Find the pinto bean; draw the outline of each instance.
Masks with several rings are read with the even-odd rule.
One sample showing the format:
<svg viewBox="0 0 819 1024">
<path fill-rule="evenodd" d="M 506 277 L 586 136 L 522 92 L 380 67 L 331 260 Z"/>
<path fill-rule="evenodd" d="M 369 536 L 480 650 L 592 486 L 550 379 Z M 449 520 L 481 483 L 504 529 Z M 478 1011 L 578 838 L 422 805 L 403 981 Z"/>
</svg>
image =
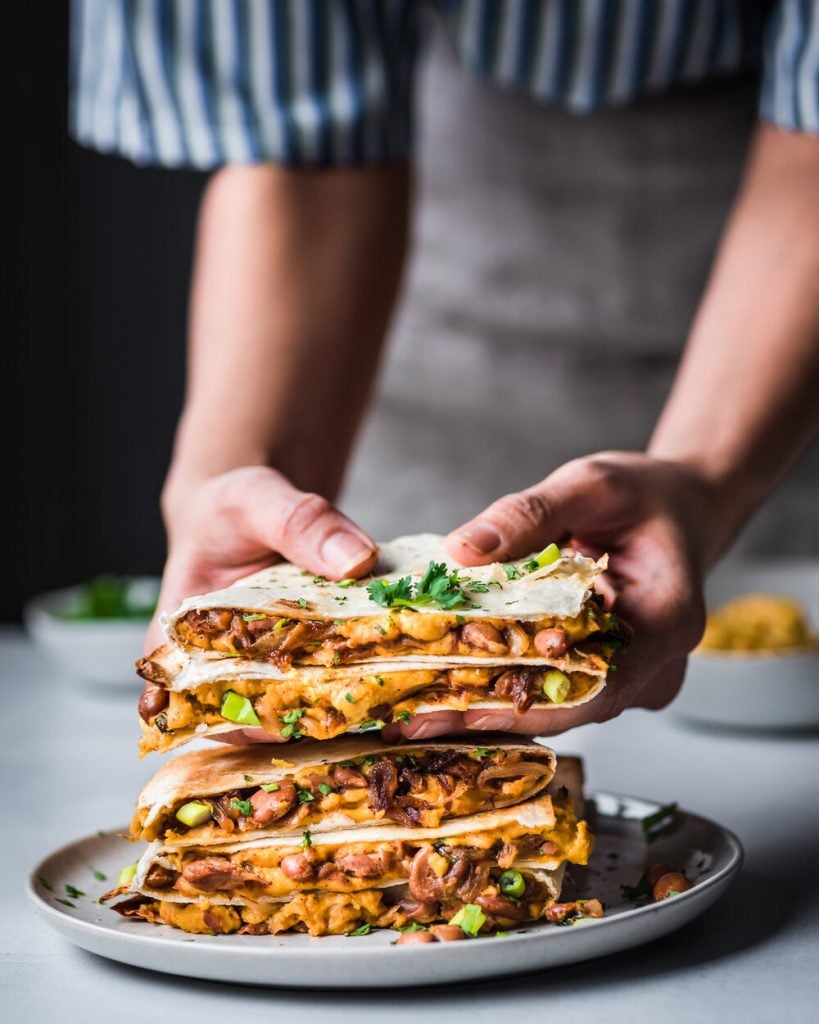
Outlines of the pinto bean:
<svg viewBox="0 0 819 1024">
<path fill-rule="evenodd" d="M 503 631 L 503 636 L 509 648 L 510 655 L 518 657 L 523 655 L 528 651 L 530 643 L 530 637 L 522 627 L 514 624 L 508 624 Z"/>
<path fill-rule="evenodd" d="M 568 633 L 561 627 L 553 627 L 540 630 L 535 634 L 534 645 L 538 653 L 545 658 L 554 658 L 562 656 L 568 648 Z"/>
<path fill-rule="evenodd" d="M 169 888 L 176 880 L 178 876 L 178 872 L 167 868 L 159 864 L 153 864 L 147 873 L 145 881 L 148 886 L 155 889 L 162 889 Z"/>
<path fill-rule="evenodd" d="M 398 908 L 410 921 L 421 920 L 427 920 L 433 918 L 437 913 L 437 904 L 431 900 L 426 900 L 404 899 L 398 904 Z"/>
<path fill-rule="evenodd" d="M 335 857 L 335 866 L 344 873 L 359 878 L 375 878 L 379 877 L 389 870 L 395 860 L 391 850 L 383 850 L 372 854 L 354 853 L 340 854 Z"/>
<path fill-rule="evenodd" d="M 487 914 L 493 917 L 519 921 L 529 918 L 529 912 L 526 906 L 514 903 L 505 896 L 481 895 L 474 900 Z"/>
<path fill-rule="evenodd" d="M 441 924 L 431 927 L 430 932 L 435 940 L 440 942 L 455 941 L 465 939 L 466 935 L 460 927 L 449 924 Z"/>
<path fill-rule="evenodd" d="M 297 793 L 294 785 L 290 782 L 282 782 L 276 791 L 268 792 L 261 788 L 251 796 L 250 802 L 253 809 L 251 817 L 256 824 L 263 826 L 284 816 L 297 803 Z"/>
<path fill-rule="evenodd" d="M 426 944 L 435 941 L 432 935 L 427 931 L 408 931 L 401 934 L 396 943 L 397 946 L 417 944 Z"/>
<path fill-rule="evenodd" d="M 291 854 L 284 857 L 280 863 L 281 869 L 285 875 L 293 881 L 302 882 L 311 881 L 315 876 L 315 869 L 314 858 L 310 857 L 307 851 L 301 853 Z"/>
<path fill-rule="evenodd" d="M 461 632 L 461 638 L 464 643 L 476 649 L 495 655 L 502 655 L 507 652 L 507 648 L 498 629 L 490 623 L 486 622 L 474 621 L 463 626 Z"/>
<path fill-rule="evenodd" d="M 336 785 L 343 788 L 366 788 L 368 784 L 366 778 L 357 769 L 347 766 L 336 765 L 333 769 L 333 778 Z"/>
<path fill-rule="evenodd" d="M 243 884 L 263 884 L 263 880 L 250 871 L 246 870 L 224 858 L 214 857 L 208 857 L 193 862 L 187 865 L 182 872 L 183 879 L 193 887 L 206 892 L 210 892 L 222 889 L 230 889 Z"/>
<path fill-rule="evenodd" d="M 643 876 L 649 887 L 653 888 L 662 876 L 675 871 L 674 867 L 666 863 L 655 863 L 647 865 L 644 871 Z"/>
<path fill-rule="evenodd" d="M 143 690 L 138 703 L 138 714 L 146 724 L 154 717 L 166 708 L 169 702 L 169 691 L 164 687 L 148 683 Z"/>
<path fill-rule="evenodd" d="M 679 893 L 687 891 L 693 887 L 691 883 L 683 873 L 671 871 L 665 874 L 660 877 L 653 886 L 652 893 L 654 901 L 661 901 L 667 899 L 673 891 Z"/>
</svg>

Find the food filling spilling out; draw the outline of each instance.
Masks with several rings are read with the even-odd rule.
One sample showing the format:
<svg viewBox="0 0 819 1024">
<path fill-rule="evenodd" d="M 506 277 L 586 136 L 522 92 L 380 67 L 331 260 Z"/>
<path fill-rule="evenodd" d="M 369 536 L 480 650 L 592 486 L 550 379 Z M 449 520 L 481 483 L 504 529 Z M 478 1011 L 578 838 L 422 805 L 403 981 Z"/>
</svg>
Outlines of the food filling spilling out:
<svg viewBox="0 0 819 1024">
<path fill-rule="evenodd" d="M 357 926 L 400 927 L 412 921 L 427 923 L 452 920 L 467 906 L 477 907 L 490 928 L 544 917 L 556 894 L 546 881 L 547 874 L 566 861 L 586 864 L 592 842 L 585 822 L 576 819 L 569 803 L 556 803 L 554 820 L 538 829 L 516 823 L 437 840 L 354 841 L 328 844 L 308 831 L 292 842 L 234 848 L 164 848 L 148 869 L 142 888 L 147 891 L 117 906 L 119 912 L 164 921 L 190 931 L 237 931 L 249 926 L 257 933 L 299 928 L 314 934 L 345 933 Z M 273 901 L 291 898 L 284 906 Z"/>
<path fill-rule="evenodd" d="M 161 682 L 150 681 L 140 700 L 140 714 L 146 725 L 140 745 L 141 753 L 169 749 L 195 736 L 197 728 L 234 722 L 237 726 L 260 727 L 276 739 L 285 740 L 307 737 L 317 740 L 331 739 L 355 727 L 362 731 L 378 729 L 392 721 L 407 721 L 421 707 L 445 699 L 449 708 L 462 711 L 476 703 L 501 700 L 520 714 L 536 703 L 558 704 L 581 701 L 599 682 L 599 675 L 534 665 L 405 670 L 358 676 L 327 675 L 322 679 L 296 672 L 282 679 L 252 679 L 216 681 L 183 691 L 170 690 Z M 606 665 L 600 656 L 589 655 L 585 661 L 589 668 L 601 673 Z"/>
<path fill-rule="evenodd" d="M 244 837 L 273 825 L 282 832 L 306 829 L 336 812 L 357 823 L 382 819 L 410 827 L 437 827 L 441 821 L 519 803 L 540 791 L 552 772 L 548 755 L 495 748 L 474 748 L 470 750 L 394 751 L 318 767 L 312 766 L 284 776 L 274 782 L 255 784 L 251 776 L 245 776 L 246 786 L 213 796 L 179 802 L 163 817 L 146 828 L 143 823 L 147 811 L 142 808 L 132 823 L 131 838 L 139 839 L 212 843 Z"/>
<path fill-rule="evenodd" d="M 510 621 L 499 618 L 468 619 L 456 613 L 419 612 L 411 608 L 393 608 L 381 615 L 328 621 L 299 616 L 297 606 L 292 617 L 222 608 L 188 611 L 175 625 L 176 639 L 184 649 L 216 652 L 224 656 L 268 660 L 283 670 L 293 663 L 329 666 L 371 659 L 420 656 L 446 656 L 534 658 L 557 658 L 582 641 L 604 645 L 618 635 L 618 619 L 592 602 L 576 618 L 543 618 L 536 621 Z"/>
</svg>

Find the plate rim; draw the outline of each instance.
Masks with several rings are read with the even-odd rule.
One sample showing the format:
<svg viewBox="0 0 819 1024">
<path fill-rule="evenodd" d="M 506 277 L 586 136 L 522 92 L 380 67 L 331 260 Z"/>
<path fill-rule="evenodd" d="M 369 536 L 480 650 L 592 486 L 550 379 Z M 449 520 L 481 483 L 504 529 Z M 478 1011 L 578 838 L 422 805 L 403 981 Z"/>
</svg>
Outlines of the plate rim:
<svg viewBox="0 0 819 1024">
<path fill-rule="evenodd" d="M 727 863 L 710 876 L 675 898 L 630 909 L 609 917 L 585 920 L 583 931 L 621 925 L 624 917 L 631 921 L 666 912 L 668 908 L 681 905 L 682 901 L 698 900 L 710 889 L 729 882 L 741 869 L 745 859 L 744 845 L 734 831 L 713 820 L 680 807 L 676 809 L 688 819 L 709 826 L 728 840 L 729 856 Z M 26 877 L 25 891 L 35 910 L 49 919 L 90 935 L 97 935 L 109 931 L 106 925 L 79 919 L 52 904 L 38 892 L 44 864 L 94 839 L 113 839 L 128 826 L 124 826 L 99 831 L 65 843 L 40 859 Z M 165 935 L 153 928 L 143 933 L 118 932 L 117 941 L 133 948 L 149 944 L 154 948 L 165 946 L 174 948 L 184 940 L 182 932 Z M 505 945 L 545 940 L 556 933 L 550 929 L 540 928 L 535 925 L 522 932 L 511 932 L 504 936 Z M 593 803 L 598 796 L 641 803 L 658 808 L 665 806 L 661 801 L 598 789 L 593 789 L 586 796 L 587 803 Z M 323 955 L 338 959 L 361 956 L 362 947 L 350 946 L 326 946 L 321 951 Z M 276 947 L 276 958 L 303 958 L 306 951 L 304 946 L 289 949 L 283 944 Z M 270 956 L 269 944 L 259 944 L 258 948 L 250 945 L 240 947 L 247 957 Z M 365 947 L 368 956 L 390 955 L 395 946 L 391 944 Z M 471 942 L 449 944 L 450 955 L 463 956 L 473 947 Z M 202 944 L 199 948 L 210 951 L 202 955 L 222 955 L 225 951 L 224 944 L 212 947 Z M 286 932 L 274 938 L 286 941 Z M 414 949 L 410 946 L 401 949 L 402 954 Z M 478 939 L 495 939 L 492 934 Z M 611 815 L 602 816 L 618 821 Z M 102 910 L 110 909 L 100 904 Z"/>
</svg>

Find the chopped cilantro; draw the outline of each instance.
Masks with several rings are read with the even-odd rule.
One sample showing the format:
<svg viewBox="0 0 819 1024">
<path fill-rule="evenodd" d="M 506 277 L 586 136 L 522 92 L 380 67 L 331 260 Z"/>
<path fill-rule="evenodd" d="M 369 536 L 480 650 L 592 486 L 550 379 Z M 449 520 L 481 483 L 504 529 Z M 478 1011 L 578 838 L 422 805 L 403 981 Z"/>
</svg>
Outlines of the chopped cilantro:
<svg viewBox="0 0 819 1024">
<path fill-rule="evenodd" d="M 37 879 L 43 888 L 50 892 L 53 892 L 53 888 L 49 881 L 42 875 L 38 875 Z"/>
<path fill-rule="evenodd" d="M 306 599 L 302 597 L 298 599 L 298 605 L 303 609 L 307 608 L 308 603 Z"/>
<path fill-rule="evenodd" d="M 102 872 L 97 869 L 90 869 L 94 877 L 97 881 L 106 881 L 107 876 Z"/>
<path fill-rule="evenodd" d="M 333 788 L 326 783 L 322 782 L 318 783 L 318 788 L 324 796 L 330 795 L 334 791 Z"/>
<path fill-rule="evenodd" d="M 641 824 L 643 832 L 648 842 L 652 841 L 660 835 L 670 823 L 677 809 L 677 803 L 673 802 L 661 807 L 656 811 L 642 819 Z"/>
<path fill-rule="evenodd" d="M 312 846 L 311 832 L 309 830 L 305 830 L 302 835 L 302 838 L 300 842 L 300 845 L 305 848 L 308 848 Z"/>
<path fill-rule="evenodd" d="M 252 783 L 253 781 L 253 776 L 248 774 L 243 774 L 243 778 L 246 783 Z"/>
<path fill-rule="evenodd" d="M 253 812 L 253 807 L 250 800 L 241 800 L 233 799 L 231 802 L 231 807 L 241 815 L 247 817 L 251 816 Z"/>
<path fill-rule="evenodd" d="M 245 622 L 249 622 L 262 620 L 267 618 L 267 615 L 263 613 L 251 613 L 249 614 L 243 614 L 242 618 Z"/>
<path fill-rule="evenodd" d="M 353 768 L 357 768 L 357 763 L 353 760 L 345 760 L 340 762 L 339 763 L 339 767 Z"/>
<path fill-rule="evenodd" d="M 283 739 L 295 738 L 299 738 L 304 735 L 303 731 L 293 724 L 287 724 L 282 727 L 280 734 Z"/>
<path fill-rule="evenodd" d="M 86 893 L 78 889 L 74 886 L 70 884 L 66 884 L 65 887 L 66 895 L 73 899 L 84 897 Z"/>
<path fill-rule="evenodd" d="M 379 686 L 383 686 L 384 684 L 384 680 L 382 676 L 377 674 L 374 678 L 376 682 Z"/>
<path fill-rule="evenodd" d="M 427 931 L 426 927 L 414 921 L 409 924 L 403 926 L 399 926 L 394 930 L 396 930 L 402 933 L 410 932 Z"/>
<path fill-rule="evenodd" d="M 351 937 L 368 935 L 372 929 L 370 923 L 364 923 L 357 928 L 351 931 L 346 934 Z"/>
<path fill-rule="evenodd" d="M 311 791 L 308 789 L 296 786 L 299 803 L 308 803 L 313 802 L 315 798 Z"/>
<path fill-rule="evenodd" d="M 405 723 L 409 723 L 412 717 L 410 712 L 406 710 L 398 711 L 394 716 L 395 720 L 401 721 Z"/>
<path fill-rule="evenodd" d="M 356 702 L 354 697 L 349 693 L 349 692 L 345 694 L 345 699 L 348 703 L 352 703 L 351 704 Z"/>
<path fill-rule="evenodd" d="M 335 666 L 339 664 L 340 662 L 340 656 L 338 652 L 335 652 L 333 656 L 332 663 Z"/>
<path fill-rule="evenodd" d="M 508 580 L 510 581 L 521 578 L 521 574 L 517 568 L 517 567 L 512 564 L 503 564 L 502 568 Z"/>
<path fill-rule="evenodd" d="M 305 709 L 298 708 L 296 709 L 291 709 L 284 714 L 279 716 L 279 720 L 283 723 L 288 724 L 294 724 L 305 715 Z"/>
<path fill-rule="evenodd" d="M 638 901 L 650 897 L 650 888 L 646 879 L 642 878 L 635 886 L 631 886 L 623 884 L 620 886 L 622 898 L 627 901 Z"/>
<path fill-rule="evenodd" d="M 55 897 L 55 901 L 63 905 L 71 908 L 75 908 L 76 906 L 75 904 L 66 899 L 58 898 L 60 897 Z"/>
<path fill-rule="evenodd" d="M 318 585 L 323 584 L 327 582 L 326 577 L 322 575 L 313 576 L 312 583 Z"/>
<path fill-rule="evenodd" d="M 366 755 L 362 760 L 363 765 L 367 766 L 371 766 L 381 761 L 381 756 L 377 754 Z"/>
<path fill-rule="evenodd" d="M 427 570 L 415 586 L 411 576 L 405 576 L 391 583 L 383 579 L 377 579 L 368 585 L 367 590 L 371 600 L 384 607 L 409 607 L 415 605 L 435 605 L 443 610 L 472 606 L 471 602 L 460 586 L 457 569 L 449 573 L 446 564 L 430 561 Z"/>
</svg>

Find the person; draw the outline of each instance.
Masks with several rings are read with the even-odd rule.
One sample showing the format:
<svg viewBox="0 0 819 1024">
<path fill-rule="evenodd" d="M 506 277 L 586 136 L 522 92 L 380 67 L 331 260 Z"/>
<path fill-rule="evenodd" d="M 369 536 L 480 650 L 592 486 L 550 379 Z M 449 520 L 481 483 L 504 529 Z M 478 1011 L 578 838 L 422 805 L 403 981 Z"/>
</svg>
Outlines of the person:
<svg viewBox="0 0 819 1024">
<path fill-rule="evenodd" d="M 172 608 L 183 596 L 221 587 L 282 557 L 333 579 L 366 575 L 376 563 L 376 542 L 334 505 L 368 399 L 399 290 L 412 204 L 411 93 L 421 5 L 403 0 L 366 2 L 138 3 L 125 6 L 89 0 L 75 4 L 73 132 L 82 143 L 144 162 L 215 169 L 201 204 L 191 296 L 189 375 L 186 398 L 161 503 L 169 542 L 159 607 Z M 585 707 L 523 714 L 472 712 L 418 716 L 400 729 L 407 738 L 486 728 L 541 735 L 612 718 L 628 707 L 659 709 L 673 699 L 704 624 L 703 578 L 819 428 L 819 4 L 793 0 L 767 5 L 660 0 L 657 4 L 529 2 L 487 4 L 466 0 L 440 4 L 463 63 L 479 75 L 577 113 L 626 103 L 646 94 L 754 66 L 764 43 L 761 107 L 744 174 L 667 401 L 644 451 L 603 451 L 571 460 L 528 487 L 500 497 L 447 535 L 452 560 L 465 567 L 520 556 L 558 539 L 591 554 L 610 553 L 606 595 L 636 632 L 613 683 Z M 154 623 L 147 647 L 161 639 Z"/>
</svg>

